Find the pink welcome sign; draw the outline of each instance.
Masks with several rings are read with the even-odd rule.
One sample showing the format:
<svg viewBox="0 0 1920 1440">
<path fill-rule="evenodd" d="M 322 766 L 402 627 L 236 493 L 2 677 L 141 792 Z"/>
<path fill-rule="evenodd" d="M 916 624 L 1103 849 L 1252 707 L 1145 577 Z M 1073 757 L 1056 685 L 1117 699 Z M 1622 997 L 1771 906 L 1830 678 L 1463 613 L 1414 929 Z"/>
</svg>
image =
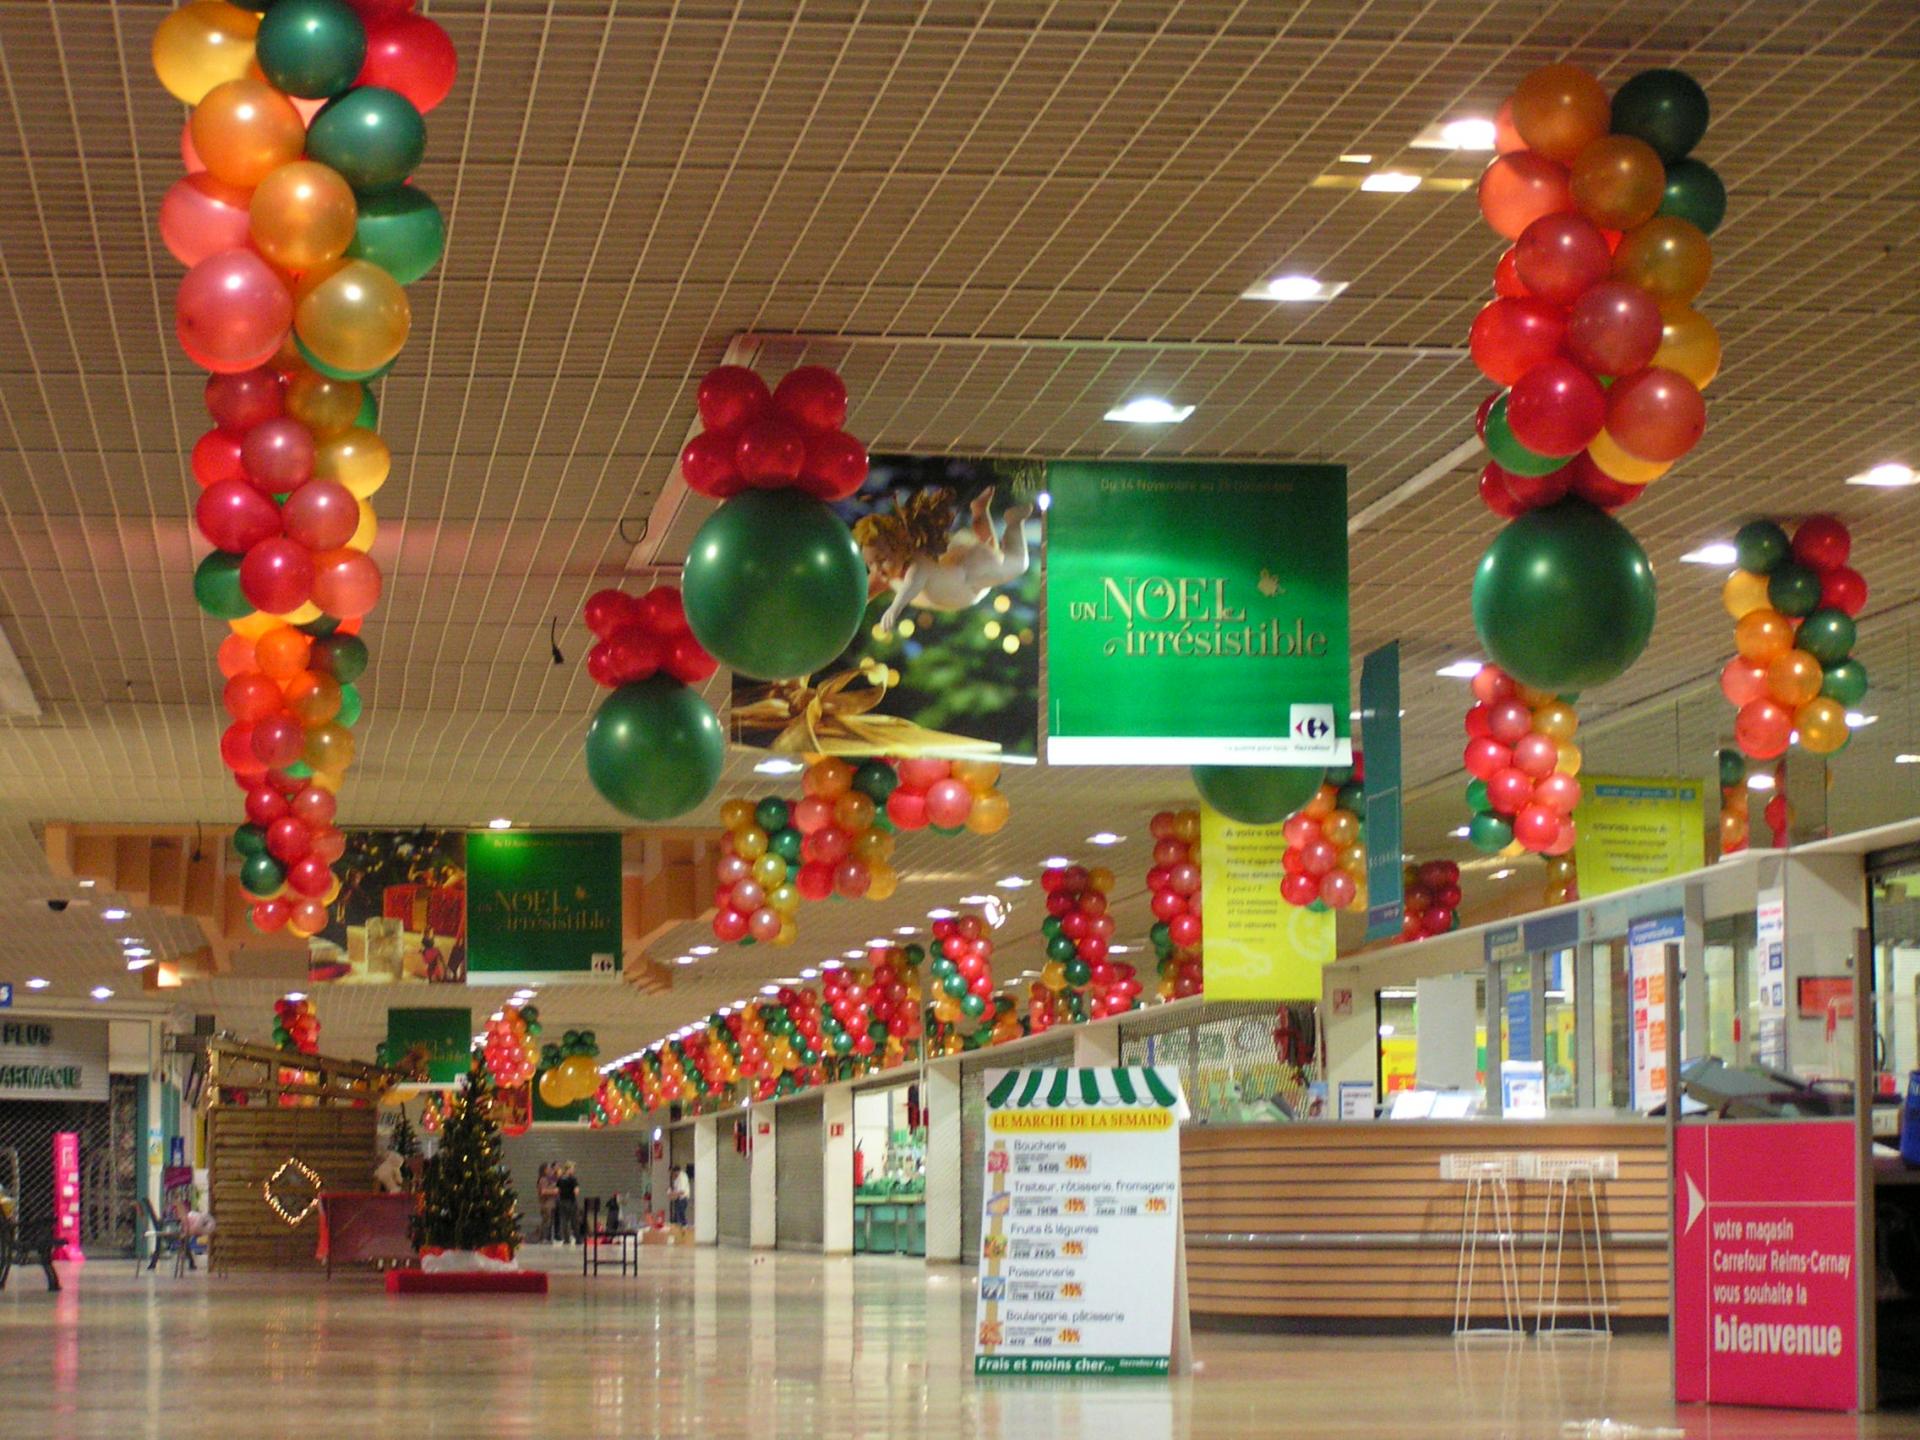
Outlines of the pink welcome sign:
<svg viewBox="0 0 1920 1440">
<path fill-rule="evenodd" d="M 1685 1124 L 1676 1133 L 1674 1192 L 1675 1253 L 1673 1330 L 1677 1400 L 1842 1411 L 1857 1409 L 1859 1403 L 1857 1185 L 1854 1125 L 1851 1120 Z"/>
</svg>

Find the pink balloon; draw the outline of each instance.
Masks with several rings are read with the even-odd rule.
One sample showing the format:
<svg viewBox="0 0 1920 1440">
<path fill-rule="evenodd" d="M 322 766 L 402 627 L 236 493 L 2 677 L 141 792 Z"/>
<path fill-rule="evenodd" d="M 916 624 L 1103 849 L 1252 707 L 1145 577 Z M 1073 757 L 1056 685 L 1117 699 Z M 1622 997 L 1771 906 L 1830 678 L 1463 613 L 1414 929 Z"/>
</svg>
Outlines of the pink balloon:
<svg viewBox="0 0 1920 1440">
<path fill-rule="evenodd" d="M 343 486 L 328 480 L 309 480 L 292 491 L 282 508 L 284 528 L 288 537 L 313 551 L 331 550 L 344 545 L 353 535 L 359 520 L 358 500 Z"/>
<path fill-rule="evenodd" d="M 285 340 L 292 322 L 293 301 L 282 281 L 257 253 L 237 248 L 219 252 L 195 264 L 181 282 L 176 297 L 176 332 L 183 348 L 193 362 L 210 371 L 228 373 L 256 368 L 274 357 Z"/>
<path fill-rule="evenodd" d="M 1566 815 L 1573 811 L 1581 799 L 1582 791 L 1579 780 L 1571 775 L 1556 771 L 1540 779 L 1534 791 L 1535 798 L 1559 814 Z"/>
<path fill-rule="evenodd" d="M 245 435 L 242 446 L 242 460 L 249 477 L 263 490 L 271 494 L 285 493 L 303 485 L 312 475 L 316 448 L 311 433 L 298 419 L 282 416 L 253 426 Z"/>
<path fill-rule="evenodd" d="M 1352 903 L 1357 893 L 1357 886 L 1353 877 L 1345 871 L 1337 869 L 1327 873 L 1320 880 L 1319 897 L 1333 909 L 1343 909 Z"/>
<path fill-rule="evenodd" d="M 249 192 L 228 185 L 203 172 L 190 174 L 175 182 L 162 199 L 158 227 L 169 252 L 183 265 L 191 267 L 219 252 L 245 246 L 249 239 Z"/>
<path fill-rule="evenodd" d="M 304 545 L 286 537 L 271 537 L 257 543 L 247 551 L 240 567 L 240 583 L 243 594 L 256 608 L 270 615 L 286 614 L 297 609 L 306 602 L 313 587 L 314 571 L 311 551 Z"/>
<path fill-rule="evenodd" d="M 1521 701 L 1508 699 L 1498 702 L 1490 708 L 1488 716 L 1488 733 L 1497 741 L 1506 745 L 1513 745 L 1532 731 L 1532 711 Z"/>
<path fill-rule="evenodd" d="M 973 802 L 972 792 L 965 783 L 957 779 L 947 778 L 935 782 L 927 791 L 927 811 L 929 819 L 935 826 L 949 828 L 964 824 L 971 810 Z"/>
<path fill-rule="evenodd" d="M 1539 734 L 1528 734 L 1515 745 L 1513 753 L 1515 768 L 1537 780 L 1554 772 L 1559 762 L 1558 744 L 1550 737 Z"/>
<path fill-rule="evenodd" d="M 753 911 L 749 919 L 749 930 L 755 939 L 762 942 L 769 942 L 777 937 L 781 929 L 782 921 L 778 912 L 767 906 L 763 906 Z"/>
</svg>

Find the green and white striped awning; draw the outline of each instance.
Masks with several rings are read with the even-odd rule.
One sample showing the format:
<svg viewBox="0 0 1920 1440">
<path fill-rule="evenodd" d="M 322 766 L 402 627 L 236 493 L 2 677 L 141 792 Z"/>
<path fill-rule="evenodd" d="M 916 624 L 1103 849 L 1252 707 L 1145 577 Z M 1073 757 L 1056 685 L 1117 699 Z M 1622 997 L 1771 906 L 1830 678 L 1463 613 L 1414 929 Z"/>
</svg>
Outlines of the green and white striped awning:
<svg viewBox="0 0 1920 1440">
<path fill-rule="evenodd" d="M 985 1099 L 988 1109 L 1112 1107 L 1149 1105 L 1184 1112 L 1175 1071 L 1168 1067 L 1129 1067 L 1105 1068 L 1085 1067 L 1003 1071 L 990 1085 Z"/>
</svg>

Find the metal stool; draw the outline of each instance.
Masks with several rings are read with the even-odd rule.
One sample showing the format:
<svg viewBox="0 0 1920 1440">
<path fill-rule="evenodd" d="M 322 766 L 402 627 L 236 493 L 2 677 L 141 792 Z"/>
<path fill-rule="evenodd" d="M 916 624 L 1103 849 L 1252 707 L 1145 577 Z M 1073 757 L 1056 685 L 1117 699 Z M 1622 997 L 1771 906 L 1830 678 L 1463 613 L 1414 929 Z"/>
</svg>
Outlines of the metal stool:
<svg viewBox="0 0 1920 1440">
<path fill-rule="evenodd" d="M 1605 1270 L 1604 1223 L 1599 1207 L 1596 1182 L 1618 1179 L 1620 1157 L 1615 1153 L 1545 1154 L 1535 1157 L 1534 1176 L 1545 1184 L 1544 1226 L 1536 1310 L 1538 1336 L 1542 1339 L 1563 1337 L 1611 1338 L 1611 1315 Z M 1576 1217 L 1582 1288 L 1582 1299 L 1562 1301 L 1561 1294 L 1569 1214 L 1577 1205 L 1585 1211 L 1584 1218 Z M 1586 1317 L 1584 1326 L 1562 1326 L 1558 1321 L 1562 1315 Z"/>
<path fill-rule="evenodd" d="M 1524 1335 L 1511 1186 L 1520 1168 L 1516 1155 L 1496 1153 L 1443 1155 L 1440 1159 L 1441 1180 L 1465 1184 L 1454 1311 L 1454 1337 L 1519 1337 Z M 1492 1241 L 1500 1280 L 1500 1324 L 1473 1327 L 1473 1291 L 1481 1242 Z"/>
</svg>

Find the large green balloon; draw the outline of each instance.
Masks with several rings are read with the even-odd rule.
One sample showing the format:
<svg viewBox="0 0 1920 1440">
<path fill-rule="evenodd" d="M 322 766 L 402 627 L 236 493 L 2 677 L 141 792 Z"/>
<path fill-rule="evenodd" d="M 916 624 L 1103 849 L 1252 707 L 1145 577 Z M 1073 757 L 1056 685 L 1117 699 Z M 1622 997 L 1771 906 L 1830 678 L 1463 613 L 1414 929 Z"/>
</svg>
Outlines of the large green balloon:
<svg viewBox="0 0 1920 1440">
<path fill-rule="evenodd" d="M 683 568 L 682 589 L 687 619 L 694 635 L 711 654 L 740 674 L 766 681 L 808 676 L 840 656 L 859 629 L 867 603 L 867 570 L 848 527 L 824 504 L 794 490 L 754 490 L 728 499 L 698 530 Z"/>
<path fill-rule="evenodd" d="M 1709 119 L 1709 100 L 1702 88 L 1689 75 L 1673 69 L 1653 69 L 1633 76 L 1613 95 L 1610 131 L 1638 138 L 1654 148 L 1664 164 L 1671 165 L 1688 154 L 1704 135 Z"/>
<path fill-rule="evenodd" d="M 1312 798 L 1323 782 L 1324 768 L 1312 767 L 1200 765 L 1192 768 L 1192 779 L 1203 800 L 1214 809 L 1229 818 L 1247 824 L 1273 824 L 1282 821 Z"/>
<path fill-rule="evenodd" d="M 1737 533 L 1734 541 L 1737 561 L 1740 568 L 1756 574 L 1769 574 L 1787 555 L 1790 547 L 1788 538 L 1783 528 L 1773 521 L 1763 519 L 1747 522 Z"/>
<path fill-rule="evenodd" d="M 1747 777 L 1746 759 L 1739 750 L 1731 748 L 1721 748 L 1717 754 L 1719 782 L 1722 787 L 1738 786 L 1744 784 Z"/>
<path fill-rule="evenodd" d="M 1584 500 L 1569 498 L 1514 519 L 1496 537 L 1480 561 L 1472 588 L 1474 624 L 1490 658 L 1523 684 L 1550 691 L 1588 688 L 1616 678 L 1640 655 L 1652 633 L 1656 608 L 1656 582 L 1645 552 L 1623 525 Z"/>
<path fill-rule="evenodd" d="M 193 584 L 195 599 L 205 613 L 219 619 L 237 619 L 253 613 L 255 607 L 242 591 L 240 580 L 241 556 L 216 550 L 207 555 L 195 570 Z"/>
<path fill-rule="evenodd" d="M 430 272 L 443 255 L 446 235 L 443 216 L 434 201 L 416 187 L 408 186 L 364 197 L 360 202 L 354 236 L 346 251 L 347 257 L 368 260 L 389 272 L 401 285 L 410 285 Z"/>
<path fill-rule="evenodd" d="M 341 174 L 355 191 L 365 194 L 392 189 L 402 184 L 420 164 L 425 151 L 425 121 L 411 101 L 396 91 L 376 86 L 361 86 L 334 99 L 314 117 L 308 129 L 307 158 L 328 165 Z"/>
<path fill-rule="evenodd" d="M 244 857 L 250 857 L 267 854 L 267 839 L 265 830 L 261 827 L 248 823 L 238 826 L 233 837 L 236 850 Z"/>
<path fill-rule="evenodd" d="M 1821 694 L 1849 707 L 1863 699 L 1868 689 L 1868 676 L 1864 665 L 1857 659 L 1848 658 L 1825 667 Z"/>
<path fill-rule="evenodd" d="M 1515 475 L 1534 477 L 1547 475 L 1561 468 L 1569 462 L 1571 456 L 1546 456 L 1527 448 L 1513 435 L 1508 418 L 1508 397 L 1503 394 L 1489 410 L 1484 429 L 1484 441 L 1491 456 L 1502 468 Z"/>
<path fill-rule="evenodd" d="M 290 95 L 310 99 L 330 98 L 349 88 L 359 73 L 367 54 L 367 37 L 361 18 L 343 0 L 277 0 L 266 13 L 255 38 L 255 58 L 270 84 Z"/>
<path fill-rule="evenodd" d="M 1712 168 L 1697 160 L 1686 158 L 1667 167 L 1665 189 L 1657 214 L 1690 221 L 1705 234 L 1711 234 L 1724 219 L 1727 206 L 1727 192 L 1719 176 Z"/>
<path fill-rule="evenodd" d="M 1804 619 L 1796 637 L 1797 647 L 1811 654 L 1825 666 L 1837 665 L 1848 658 L 1857 637 L 1854 621 L 1841 610 L 1829 607 L 1815 610 Z"/>
<path fill-rule="evenodd" d="M 589 777 L 596 789 L 612 806 L 637 819 L 656 821 L 676 817 L 696 807 L 709 795 L 720 776 L 725 758 L 725 736 L 712 709 L 695 691 L 668 676 L 657 675 L 647 680 L 615 689 L 601 704 L 588 730 L 584 747 Z"/>
</svg>

